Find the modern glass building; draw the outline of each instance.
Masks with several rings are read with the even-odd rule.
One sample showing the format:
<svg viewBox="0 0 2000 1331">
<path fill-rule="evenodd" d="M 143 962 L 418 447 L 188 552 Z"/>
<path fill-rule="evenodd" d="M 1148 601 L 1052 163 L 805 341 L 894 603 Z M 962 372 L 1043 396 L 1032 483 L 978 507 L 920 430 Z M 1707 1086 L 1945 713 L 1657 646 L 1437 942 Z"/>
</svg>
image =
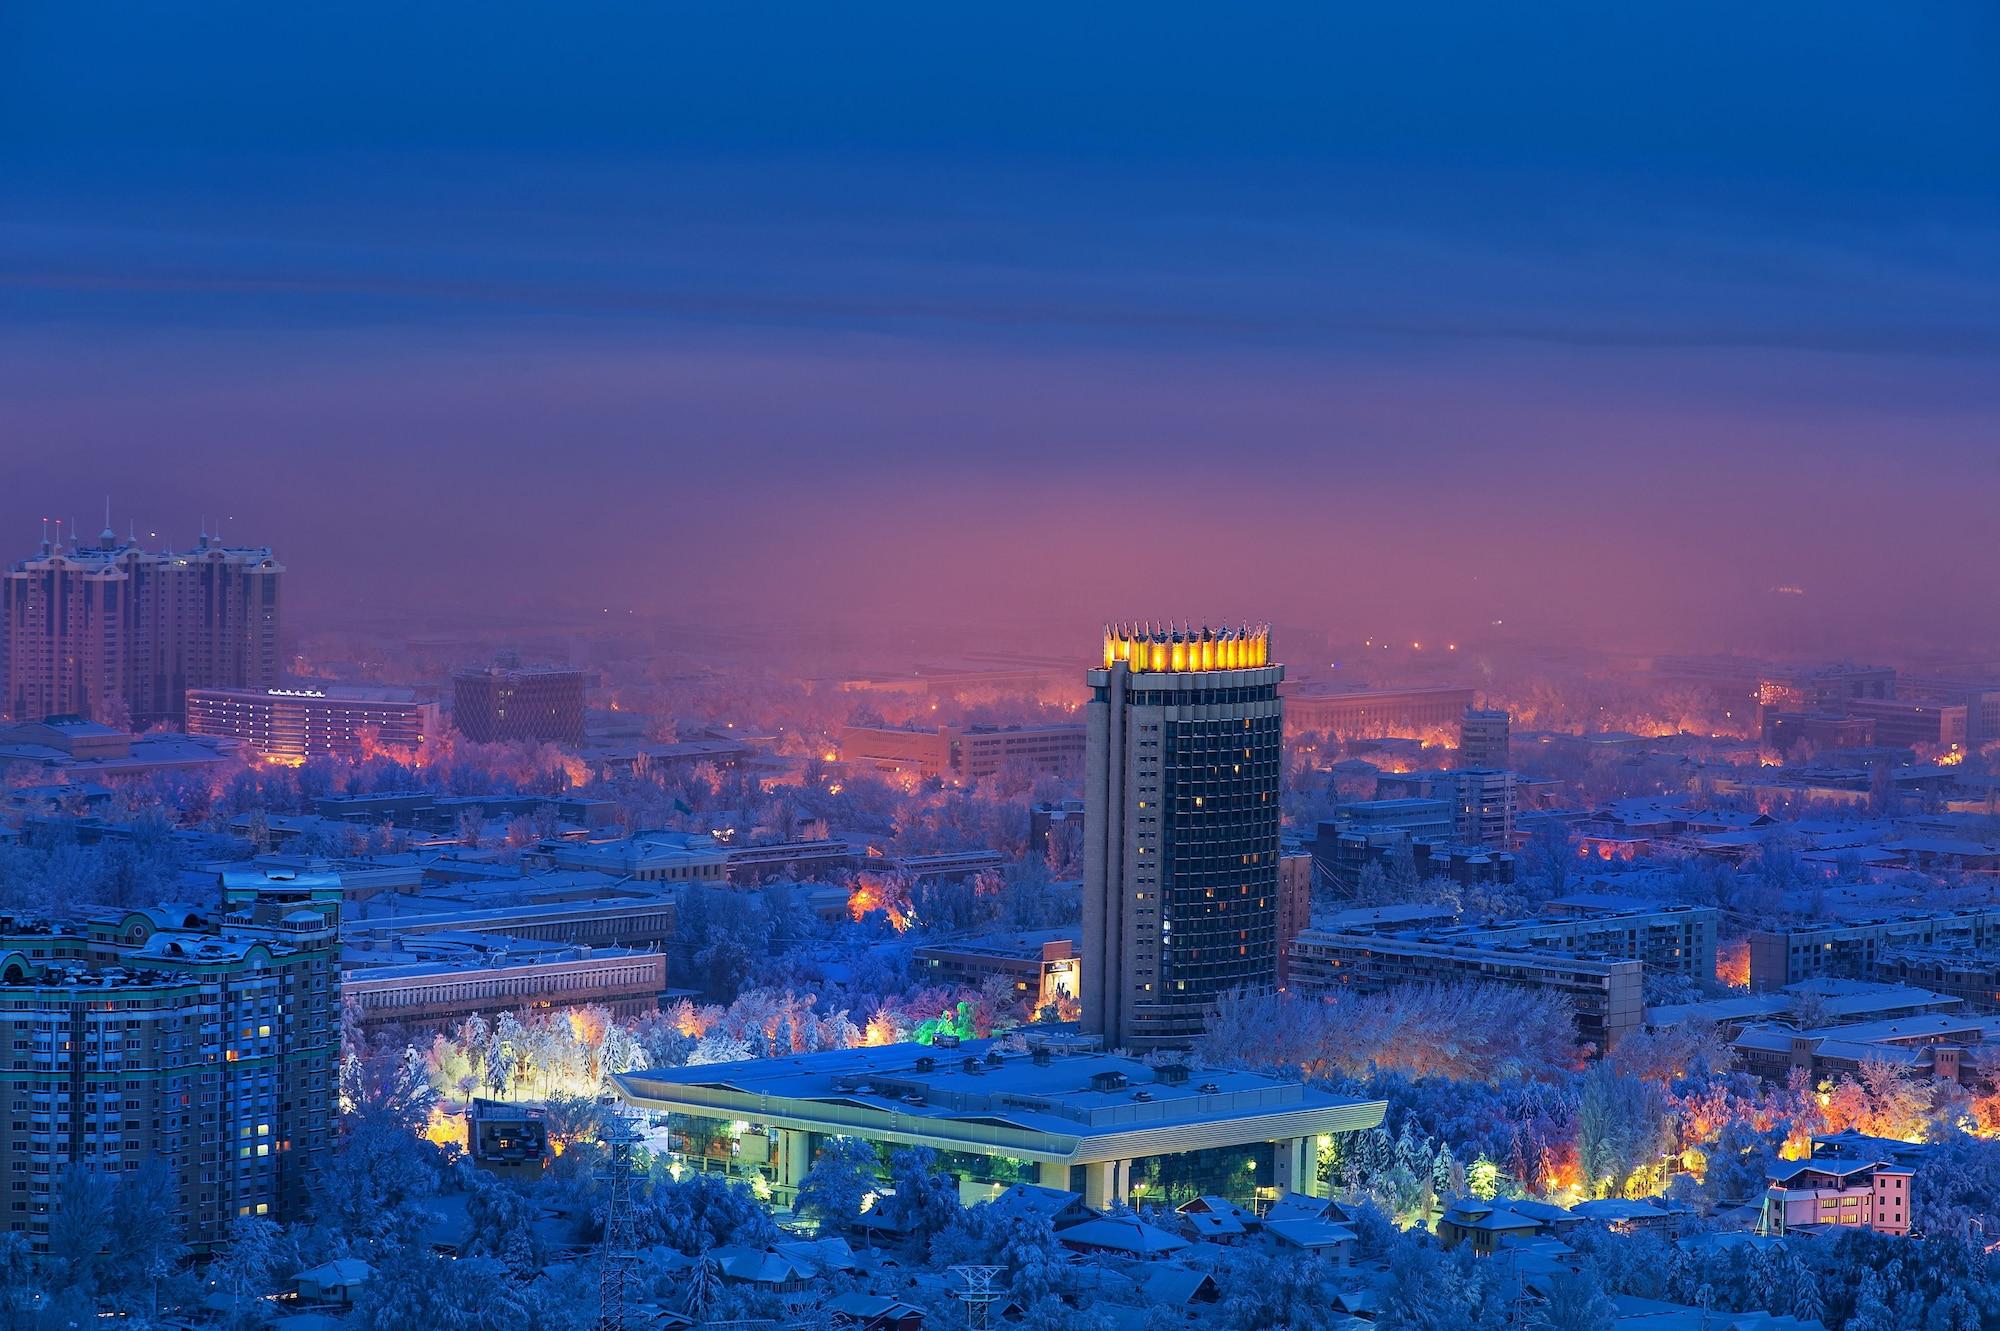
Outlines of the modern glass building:
<svg viewBox="0 0 2000 1331">
<path fill-rule="evenodd" d="M 1120 626 L 1105 630 L 1102 667 L 1090 670 L 1085 791 L 1083 1026 L 1110 1047 L 1140 1050 L 1186 1044 L 1199 1034 L 1216 997 L 1232 989 L 1274 988 L 1278 970 L 1279 777 L 1282 755 L 1281 666 L 1270 662 L 1268 626 L 1227 629 Z"/>
<path fill-rule="evenodd" d="M 884 1155 L 906 1145 L 931 1148 L 968 1202 L 988 1199 L 1009 1183 L 1024 1182 L 1076 1192 L 1093 1208 L 1136 1199 L 1176 1203 L 1202 1194 L 1223 1195 L 1246 1206 L 1291 1191 L 1325 1195 L 1317 1172 L 1322 1138 L 1379 1127 L 1385 1102 L 1345 1098 L 1293 1080 L 1241 1071 L 1152 1064 L 1099 1051 L 1089 1038 L 1035 1032 L 1026 1051 L 995 1041 L 966 1041 L 948 1047 L 903 1044 L 619 1074 L 611 1079 L 619 1095 L 664 1126 L 659 1137 L 683 1167 L 727 1169 L 779 1204 L 790 1205 L 817 1152 L 831 1136 L 872 1142 Z"/>
</svg>

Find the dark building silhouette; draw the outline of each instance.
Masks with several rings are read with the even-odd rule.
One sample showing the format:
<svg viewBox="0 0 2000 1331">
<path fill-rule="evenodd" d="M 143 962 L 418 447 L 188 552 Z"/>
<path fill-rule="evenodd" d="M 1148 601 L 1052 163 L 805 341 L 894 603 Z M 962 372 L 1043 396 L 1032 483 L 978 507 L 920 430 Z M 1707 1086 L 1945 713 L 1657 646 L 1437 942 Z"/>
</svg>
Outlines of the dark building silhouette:
<svg viewBox="0 0 2000 1331">
<path fill-rule="evenodd" d="M 453 678 L 453 725 L 469 739 L 482 743 L 521 741 L 581 745 L 584 737 L 584 673 L 570 668 L 526 666 L 504 658 L 490 667 L 457 672 Z"/>
</svg>

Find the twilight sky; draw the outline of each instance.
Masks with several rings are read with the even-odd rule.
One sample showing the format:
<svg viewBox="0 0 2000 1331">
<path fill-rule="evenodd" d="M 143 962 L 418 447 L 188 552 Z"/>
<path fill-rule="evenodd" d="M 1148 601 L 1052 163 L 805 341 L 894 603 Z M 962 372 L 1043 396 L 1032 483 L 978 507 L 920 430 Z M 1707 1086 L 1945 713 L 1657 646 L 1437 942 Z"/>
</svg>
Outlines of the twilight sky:
<svg viewBox="0 0 2000 1331">
<path fill-rule="evenodd" d="M 98 526 L 107 489 L 119 518 L 185 541 L 206 513 L 286 557 L 302 609 L 576 610 L 599 603 L 767 618 L 852 612 L 909 619 L 1263 616 L 1372 632 L 1458 634 L 1495 616 L 1557 636 L 1646 645 L 1761 646 L 1775 610 L 1842 644 L 2000 643 L 2000 9 L 1986 3 L 1490 3 L 992 6 L 699 3 L 11 3 L 0 6 L 0 558 L 27 553 L 46 513 Z"/>
</svg>

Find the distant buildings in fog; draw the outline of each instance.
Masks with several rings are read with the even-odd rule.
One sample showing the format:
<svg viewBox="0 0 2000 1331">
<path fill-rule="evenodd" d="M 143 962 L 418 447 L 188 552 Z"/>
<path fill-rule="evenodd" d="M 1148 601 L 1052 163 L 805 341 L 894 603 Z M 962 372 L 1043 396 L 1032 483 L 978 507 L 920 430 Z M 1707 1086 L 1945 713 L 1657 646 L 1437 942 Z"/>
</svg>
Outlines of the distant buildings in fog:
<svg viewBox="0 0 2000 1331">
<path fill-rule="evenodd" d="M 1074 778 L 1081 771 L 1085 749 L 1085 727 L 1080 724 L 940 727 L 935 729 L 850 725 L 843 728 L 837 758 L 848 770 L 871 771 L 886 775 L 910 775 L 919 780 L 938 780 L 950 785 L 982 784 L 1010 769 L 1032 774 Z"/>
<path fill-rule="evenodd" d="M 76 715 L 124 729 L 181 725 L 187 689 L 268 687 L 279 681 L 280 590 L 284 570 L 268 547 L 230 547 L 205 532 L 189 551 L 151 551 L 117 538 L 108 526 L 94 546 L 44 539 L 37 554 L 0 574 L 0 624 L 4 624 L 5 677 L 0 709 L 15 720 L 38 721 L 51 716 Z"/>
<path fill-rule="evenodd" d="M 354 761 L 373 749 L 416 751 L 438 734 L 439 710 L 436 702 L 420 700 L 412 690 L 374 686 L 306 683 L 260 689 L 190 688 L 186 702 L 189 733 L 237 739 L 264 757 L 297 763 L 319 755 Z"/>
<path fill-rule="evenodd" d="M 1322 733 L 1342 737 L 1420 736 L 1435 730 L 1456 731 L 1475 702 L 1474 689 L 1451 686 L 1321 692 L 1303 690 L 1285 694 L 1286 726 L 1291 733 Z"/>
<path fill-rule="evenodd" d="M 524 666 L 512 657 L 504 657 L 487 667 L 457 671 L 452 678 L 453 726 L 468 739 L 478 743 L 549 742 L 576 747 L 584 743 L 585 679 L 582 670 L 550 666 Z"/>
<path fill-rule="evenodd" d="M 1509 764 L 1511 717 L 1509 711 L 1498 709 L 1481 709 L 1468 707 L 1461 718 L 1458 761 L 1461 766 L 1480 768 L 1506 768 Z"/>
</svg>

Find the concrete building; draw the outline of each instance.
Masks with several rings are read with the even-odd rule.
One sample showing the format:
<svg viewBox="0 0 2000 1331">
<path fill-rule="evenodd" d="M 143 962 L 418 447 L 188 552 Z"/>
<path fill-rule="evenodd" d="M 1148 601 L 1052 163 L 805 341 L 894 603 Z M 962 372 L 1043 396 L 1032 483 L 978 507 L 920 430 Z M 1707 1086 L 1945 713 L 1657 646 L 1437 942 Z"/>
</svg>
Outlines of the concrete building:
<svg viewBox="0 0 2000 1331">
<path fill-rule="evenodd" d="M 754 885 L 788 873 L 803 878 L 826 872 L 854 868 L 865 853 L 865 848 L 838 838 L 752 845 L 725 845 L 725 872 L 729 882 Z"/>
<path fill-rule="evenodd" d="M 615 841 L 582 843 L 563 840 L 543 842 L 534 849 L 533 859 L 554 868 L 593 871 L 643 882 L 726 882 L 730 852 L 710 835 L 650 830 Z"/>
<path fill-rule="evenodd" d="M 1062 725 L 939 727 L 935 730 L 889 727 L 846 726 L 838 747 L 840 761 L 851 770 L 866 770 L 892 776 L 909 775 L 918 780 L 935 779 L 954 786 L 982 784 L 1010 770 L 1034 776 L 1049 775 L 1073 779 L 1082 769 L 1086 738 L 1084 726 Z"/>
<path fill-rule="evenodd" d="M 1893 1065 L 1920 1076 L 1928 1076 L 1971 1086 L 1989 1081 L 1995 1072 L 1994 1041 L 2000 1037 L 2000 1019 L 1986 1013 L 1932 1012 L 1898 1018 L 1800 1030 L 1791 1026 L 1748 1025 L 1730 1043 L 1744 1069 L 1772 1082 L 1784 1083 L 1794 1071 L 1803 1071 L 1812 1083 L 1844 1076 L 1858 1077 L 1871 1062 Z"/>
<path fill-rule="evenodd" d="M 203 1248 L 218 1244 L 236 1217 L 253 1215 L 288 1221 L 304 1210 L 307 1180 L 331 1151 L 339 1048 L 340 978 L 336 963 L 337 895 L 272 886 L 254 894 L 231 893 L 227 913 L 166 905 L 71 924 L 0 918 L 0 1045 L 12 1112 L 0 1121 L 0 1157 L 12 1171 L 6 1224 L 38 1253 L 47 1253 L 51 1213 L 65 1175 L 73 1166 L 118 1177 L 158 1160 L 175 1179 L 175 1220 L 184 1239 Z"/>
<path fill-rule="evenodd" d="M 237 741 L 160 731 L 138 735 L 73 716 L 59 716 L 32 723 L 0 724 L 0 774 L 17 767 L 39 771 L 51 785 L 60 783 L 80 787 L 163 771 L 201 772 L 235 762 L 242 746 Z"/>
<path fill-rule="evenodd" d="M 258 689 L 190 688 L 185 699 L 188 733 L 236 739 L 266 758 L 299 763 L 320 754 L 352 760 L 383 749 L 415 752 L 438 735 L 438 704 L 419 700 L 412 690 L 386 687 L 316 684 Z"/>
<path fill-rule="evenodd" d="M 1008 858 L 998 851 L 969 849 L 965 850 L 914 854 L 885 854 L 871 851 L 864 859 L 864 866 L 873 872 L 897 875 L 913 882 L 928 880 L 947 881 L 968 879 L 983 873 L 1002 871 Z"/>
<path fill-rule="evenodd" d="M 513 657 L 505 656 L 489 667 L 456 672 L 453 676 L 453 722 L 456 730 L 478 743 L 524 742 L 551 742 L 576 747 L 584 742 L 585 677 L 581 670 L 549 666 L 523 666 Z"/>
<path fill-rule="evenodd" d="M 932 984 L 979 987 L 994 977 L 1005 979 L 1019 1000 L 1035 1011 L 1063 1000 L 1080 1001 L 1079 959 L 1080 930 L 1072 928 L 983 937 L 921 946 L 912 953 L 916 965 Z"/>
<path fill-rule="evenodd" d="M 710 1132 L 733 1124 L 739 1140 L 738 1169 L 765 1176 L 777 1201 L 788 1204 L 825 1138 L 850 1135 L 882 1146 L 928 1146 L 968 1196 L 988 1196 L 999 1186 L 1023 1181 L 1080 1194 L 1093 1209 L 1132 1199 L 1175 1203 L 1206 1194 L 1245 1204 L 1289 1192 L 1325 1195 L 1316 1170 L 1318 1139 L 1380 1125 L 1386 1102 L 1340 1098 L 1293 1081 L 1236 1071 L 1192 1071 L 1185 1065 L 1160 1066 L 1096 1051 L 1089 1041 L 1058 1042 L 1024 1053 L 1006 1053 L 985 1040 L 948 1048 L 906 1044 L 621 1074 L 612 1079 L 623 1100 L 677 1124 L 706 1124 Z"/>
<path fill-rule="evenodd" d="M 1808 746 L 1817 753 L 1867 747 L 1875 743 L 1875 724 L 1870 718 L 1826 713 L 1798 713 L 1767 709 L 1761 714 L 1761 736 L 1763 744 L 1782 755 L 1788 755 L 1802 746 Z"/>
<path fill-rule="evenodd" d="M 1846 706 L 1846 715 L 1872 722 L 1872 743 L 1876 745 L 1941 748 L 1965 747 L 1969 739 L 1970 709 L 1967 703 L 1940 703 L 1889 698 L 1852 699 Z"/>
<path fill-rule="evenodd" d="M 186 690 L 206 687 L 267 688 L 279 678 L 280 586 L 284 570 L 268 548 L 229 547 L 204 532 L 194 548 L 183 552 L 143 550 L 134 540 L 120 542 L 107 527 L 94 546 L 43 540 L 39 553 L 0 574 L 0 638 L 5 644 L 5 674 L 0 709 L 16 720 L 38 721 L 51 716 L 76 714 L 123 730 L 181 725 Z"/>
<path fill-rule="evenodd" d="M 1474 690 L 1455 687 L 1423 687 L 1417 688 L 1318 692 L 1302 691 L 1286 694 L 1286 721 L 1293 733 L 1323 733 L 1342 738 L 1370 738 L 1392 736 L 1419 738 L 1436 730 L 1455 731 L 1474 704 Z"/>
<path fill-rule="evenodd" d="M 1827 978 L 1821 978 L 1778 989 L 1689 1003 L 1648 1008 L 1645 1022 L 1653 1030 L 1689 1022 L 1712 1027 L 1721 1038 L 1733 1041 L 1745 1028 L 1758 1023 L 1783 1023 L 1798 1028 L 1797 1012 L 1809 1010 L 1832 1022 L 1870 1022 L 1954 1011 L 1962 1006 L 1962 999 L 1905 985 Z"/>
<path fill-rule="evenodd" d="M 1459 753 L 1460 762 L 1467 767 L 1505 769 L 1509 763 L 1511 718 L 1509 712 L 1503 709 L 1468 708 L 1461 719 Z"/>
<path fill-rule="evenodd" d="M 1574 1004 L 1579 1038 L 1602 1051 L 1613 1050 L 1626 1034 L 1640 1027 L 1643 1020 L 1643 963 L 1513 947 L 1493 948 L 1394 938 L 1357 939 L 1325 936 L 1308 929 L 1294 946 L 1293 985 L 1308 991 L 1334 984 L 1353 984 L 1367 992 L 1407 984 L 1497 983 L 1565 995 Z"/>
<path fill-rule="evenodd" d="M 1716 975 L 1719 910 L 1711 906 L 1663 905 L 1637 898 L 1581 893 L 1549 901 L 1546 919 L 1507 921 L 1478 927 L 1481 936 L 1497 941 L 1640 959 L 1654 972 L 1684 975 L 1707 983 Z"/>
<path fill-rule="evenodd" d="M 1848 713 L 1856 702 L 1891 699 L 1895 696 L 1896 671 L 1892 668 L 1843 663 L 1805 669 L 1773 672 L 1759 682 L 1757 697 L 1760 708 L 1790 711 Z"/>
<path fill-rule="evenodd" d="M 1795 926 L 1784 930 L 1755 930 L 1749 934 L 1750 988 L 1757 992 L 1823 976 L 1853 979 L 1874 979 L 1879 956 L 1917 946 L 1983 951 L 2000 948 L 2000 907 L 1956 912 L 1927 912 Z"/>
<path fill-rule="evenodd" d="M 1089 749 L 1085 780 L 1083 1026 L 1114 1048 L 1151 1048 L 1185 1043 L 1201 1033 L 1208 1012 L 1220 994 L 1238 988 L 1271 988 L 1277 984 L 1278 894 L 1283 705 L 1276 692 L 1284 670 L 1269 659 L 1269 628 L 1176 630 L 1119 627 L 1104 633 L 1102 666 L 1087 672 Z"/>
<path fill-rule="evenodd" d="M 1573 1002 L 1580 1038 L 1607 1052 L 1643 1023 L 1643 962 L 1633 959 L 1540 950 L 1519 943 L 1480 943 L 1475 940 L 1447 941 L 1390 934 L 1344 933 L 1315 928 L 1303 931 L 1294 945 L 1290 972 L 1292 987 L 1308 992 L 1349 985 L 1368 993 L 1406 984 L 1496 983 L 1565 995 Z"/>
<path fill-rule="evenodd" d="M 435 934 L 502 934 L 519 939 L 590 948 L 663 949 L 673 940 L 680 892 L 674 885 L 589 874 L 555 873 L 495 879 L 426 884 L 406 890 L 380 891 L 346 907 L 342 937 L 374 946 L 393 946 L 397 940 Z M 236 870 L 224 873 L 225 883 L 237 878 Z"/>
<path fill-rule="evenodd" d="M 1451 836 L 1460 843 L 1505 850 L 1513 847 L 1518 806 L 1513 772 L 1486 768 L 1462 768 L 1447 771 L 1385 774 L 1377 779 L 1377 795 L 1389 799 L 1420 799 L 1444 802 L 1452 812 Z"/>
<path fill-rule="evenodd" d="M 1304 850 L 1288 849 L 1280 854 L 1278 880 L 1277 935 L 1278 939 L 1277 982 L 1281 988 L 1288 983 L 1291 947 L 1301 932 L 1310 925 L 1313 902 L 1314 864 L 1312 853 Z"/>
<path fill-rule="evenodd" d="M 344 989 L 365 1031 L 384 1028 L 437 1029 L 476 1014 L 489 1016 L 534 1009 L 600 1005 L 618 1016 L 639 1016 L 655 1010 L 668 981 L 664 954 L 619 948 L 578 947 L 495 934 L 438 932 L 391 937 L 370 936 L 343 950 Z"/>
<path fill-rule="evenodd" d="M 1877 954 L 1868 978 L 1887 984 L 1915 986 L 1956 998 L 1970 1008 L 1981 1012 L 2000 1012 L 2000 952 L 1914 946 Z"/>
<path fill-rule="evenodd" d="M 1323 887 L 1338 894 L 1353 895 L 1369 865 L 1380 866 L 1386 873 L 1407 872 L 1419 880 L 1441 875 L 1466 886 L 1482 882 L 1512 882 L 1516 863 L 1508 852 L 1461 841 L 1456 834 L 1459 823 L 1456 806 L 1448 799 L 1404 797 L 1336 805 L 1334 818 L 1318 822 L 1311 845 L 1316 872 Z"/>
<path fill-rule="evenodd" d="M 1333 819 L 1323 821 L 1317 826 L 1320 838 L 1352 832 L 1373 836 L 1382 833 L 1394 834 L 1401 839 L 1444 839 L 1453 836 L 1457 827 L 1456 811 L 1452 802 L 1446 799 L 1415 796 L 1351 802 L 1335 806 Z"/>
</svg>

